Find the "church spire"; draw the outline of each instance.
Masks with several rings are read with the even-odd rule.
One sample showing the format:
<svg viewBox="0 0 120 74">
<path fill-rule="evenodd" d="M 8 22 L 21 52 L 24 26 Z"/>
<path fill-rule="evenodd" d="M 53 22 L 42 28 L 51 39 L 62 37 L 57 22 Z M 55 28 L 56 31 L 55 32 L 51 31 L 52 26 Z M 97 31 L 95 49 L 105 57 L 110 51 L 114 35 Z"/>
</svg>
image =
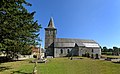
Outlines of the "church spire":
<svg viewBox="0 0 120 74">
<path fill-rule="evenodd" d="M 48 28 L 55 28 L 53 20 L 53 18 L 51 16 L 48 26 Z"/>
</svg>

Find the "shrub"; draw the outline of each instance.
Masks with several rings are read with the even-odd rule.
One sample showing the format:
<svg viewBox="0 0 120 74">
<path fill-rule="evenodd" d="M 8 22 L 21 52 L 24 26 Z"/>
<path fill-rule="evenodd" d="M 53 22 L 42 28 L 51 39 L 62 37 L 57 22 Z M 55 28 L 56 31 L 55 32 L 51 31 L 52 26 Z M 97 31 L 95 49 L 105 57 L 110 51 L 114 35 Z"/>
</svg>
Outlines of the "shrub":
<svg viewBox="0 0 120 74">
<path fill-rule="evenodd" d="M 37 55 L 33 55 L 33 58 L 37 58 Z"/>
<path fill-rule="evenodd" d="M 113 53 L 111 52 L 102 52 L 102 55 L 113 55 Z"/>
</svg>

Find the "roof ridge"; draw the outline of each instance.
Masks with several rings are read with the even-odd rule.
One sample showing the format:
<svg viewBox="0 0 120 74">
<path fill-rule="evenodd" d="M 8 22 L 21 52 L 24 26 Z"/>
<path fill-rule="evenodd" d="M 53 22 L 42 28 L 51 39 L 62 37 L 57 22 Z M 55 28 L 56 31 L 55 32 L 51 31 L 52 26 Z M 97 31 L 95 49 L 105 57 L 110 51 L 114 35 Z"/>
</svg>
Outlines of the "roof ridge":
<svg viewBox="0 0 120 74">
<path fill-rule="evenodd" d="M 58 39 L 68 39 L 79 40 L 88 40 L 95 41 L 92 39 L 85 39 L 73 38 L 55 38 Z"/>
</svg>

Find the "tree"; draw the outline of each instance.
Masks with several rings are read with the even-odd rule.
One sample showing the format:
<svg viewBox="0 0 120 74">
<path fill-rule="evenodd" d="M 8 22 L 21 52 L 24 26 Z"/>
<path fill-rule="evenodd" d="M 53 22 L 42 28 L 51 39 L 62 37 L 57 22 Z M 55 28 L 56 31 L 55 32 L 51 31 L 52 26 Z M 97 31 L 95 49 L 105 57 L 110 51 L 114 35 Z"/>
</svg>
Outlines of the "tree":
<svg viewBox="0 0 120 74">
<path fill-rule="evenodd" d="M 31 12 L 31 13 L 26 10 L 28 9 L 25 9 L 24 5 L 30 6 L 32 5 L 24 0 L 1 0 L 0 3 L 0 49 L 1 51 L 5 51 L 5 52 L 10 59 L 10 57 L 12 58 L 18 54 L 30 54 L 30 45 L 35 45 L 37 44 L 36 40 L 37 41 L 39 35 L 39 31 L 41 27 L 41 25 L 38 25 L 37 21 L 34 21 L 34 16 L 35 12 Z"/>
<path fill-rule="evenodd" d="M 110 52 L 113 52 L 113 49 L 111 48 L 110 47 L 108 51 Z"/>
<path fill-rule="evenodd" d="M 104 46 L 102 50 L 103 52 L 107 52 L 108 51 L 107 47 Z"/>
<path fill-rule="evenodd" d="M 119 48 L 117 47 L 113 47 L 114 51 L 114 55 L 119 55 Z"/>
</svg>

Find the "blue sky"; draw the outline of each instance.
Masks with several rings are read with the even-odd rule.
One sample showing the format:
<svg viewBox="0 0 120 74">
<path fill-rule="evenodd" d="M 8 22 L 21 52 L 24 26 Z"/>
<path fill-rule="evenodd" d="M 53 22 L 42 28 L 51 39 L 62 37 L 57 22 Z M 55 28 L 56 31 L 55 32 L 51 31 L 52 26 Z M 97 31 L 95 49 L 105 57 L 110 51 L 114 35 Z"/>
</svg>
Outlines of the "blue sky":
<svg viewBox="0 0 120 74">
<path fill-rule="evenodd" d="M 42 40 L 42 47 L 44 47 L 44 35 L 45 33 L 44 28 L 46 28 L 50 19 L 51 15 L 53 17 L 55 26 L 57 29 L 57 37 L 62 38 L 71 38 L 88 39 L 92 39 L 98 42 L 102 47 L 105 46 L 109 47 L 110 48 L 114 46 L 120 47 L 120 0 L 26 0 L 32 4 L 32 6 L 30 7 L 25 7 L 27 8 L 29 12 L 36 11 L 35 18 L 33 19 L 38 20 L 39 25 L 40 24 L 42 24 L 42 28 L 43 27 L 40 32 L 40 36 Z"/>
</svg>

